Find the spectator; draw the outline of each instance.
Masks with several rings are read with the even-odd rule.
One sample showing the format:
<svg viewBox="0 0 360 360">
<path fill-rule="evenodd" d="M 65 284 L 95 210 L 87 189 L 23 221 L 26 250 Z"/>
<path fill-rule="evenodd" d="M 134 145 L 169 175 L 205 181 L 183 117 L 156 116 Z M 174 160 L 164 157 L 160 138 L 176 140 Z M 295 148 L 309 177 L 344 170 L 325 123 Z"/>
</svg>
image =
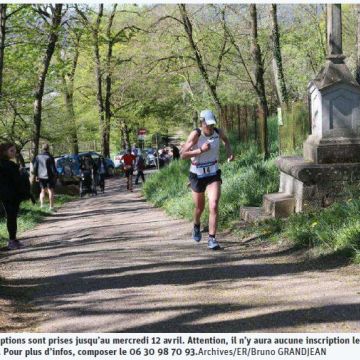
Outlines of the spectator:
<svg viewBox="0 0 360 360">
<path fill-rule="evenodd" d="M 9 250 L 13 250 L 21 247 L 22 243 L 16 238 L 17 232 L 17 219 L 21 200 L 21 178 L 18 165 L 12 161 L 16 155 L 16 146 L 12 143 L 0 144 L 0 199 L 5 210 L 7 222 L 7 228 L 9 236 L 8 247 Z"/>
<path fill-rule="evenodd" d="M 145 161 L 142 155 L 140 154 L 139 154 L 136 159 L 135 164 L 135 169 L 137 172 L 135 183 L 137 185 L 139 181 L 140 176 L 141 177 L 143 184 L 145 181 L 144 171 L 145 167 Z"/>
<path fill-rule="evenodd" d="M 36 178 L 40 185 L 41 190 L 40 197 L 40 207 L 43 208 L 44 204 L 44 200 L 46 195 L 46 191 L 48 192 L 49 200 L 49 210 L 52 211 L 54 210 L 54 204 L 55 190 L 54 192 L 57 177 L 57 173 L 55 163 L 53 156 L 49 152 L 49 145 L 45 143 L 42 147 L 42 153 L 36 156 L 34 160 L 34 174 Z"/>
<path fill-rule="evenodd" d="M 105 186 L 106 166 L 105 160 L 103 156 L 100 156 L 98 160 L 98 165 L 99 183 L 100 189 L 104 194 Z"/>
</svg>

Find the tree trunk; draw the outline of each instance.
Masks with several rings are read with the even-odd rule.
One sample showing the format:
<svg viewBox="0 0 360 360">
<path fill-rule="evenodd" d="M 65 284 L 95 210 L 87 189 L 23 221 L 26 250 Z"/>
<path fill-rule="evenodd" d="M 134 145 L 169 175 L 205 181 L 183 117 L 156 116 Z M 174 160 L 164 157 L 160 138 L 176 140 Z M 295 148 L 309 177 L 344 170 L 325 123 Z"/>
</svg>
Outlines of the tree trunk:
<svg viewBox="0 0 360 360">
<path fill-rule="evenodd" d="M 122 143 L 122 147 L 123 149 L 127 149 L 130 148 L 130 135 L 129 137 L 130 132 L 125 122 L 125 121 L 122 120 L 120 123 L 121 135 Z"/>
<path fill-rule="evenodd" d="M 69 123 L 71 128 L 70 130 L 70 134 L 72 153 L 74 154 L 78 154 L 79 152 L 78 138 L 77 133 L 77 129 L 75 115 L 73 100 L 73 94 L 68 88 L 68 86 L 66 82 L 66 80 L 63 76 L 64 97 L 66 110 Z"/>
<path fill-rule="evenodd" d="M 111 66 L 113 45 L 114 43 L 111 36 L 111 30 L 116 11 L 117 4 L 115 4 L 109 18 L 108 26 L 107 27 L 106 34 L 108 41 L 107 53 L 106 62 L 106 67 L 105 92 L 106 90 L 105 97 L 105 121 L 103 134 L 102 134 L 104 146 L 103 153 L 105 157 L 110 157 L 110 133 L 111 115 L 112 117 L 111 108 L 111 97 L 112 77 L 112 73 Z"/>
<path fill-rule="evenodd" d="M 95 67 L 96 84 L 97 94 L 97 99 L 99 122 L 100 133 L 101 139 L 101 152 L 104 153 L 105 151 L 106 144 L 104 136 L 105 126 L 103 94 L 102 89 L 102 83 L 101 62 L 100 57 L 99 38 L 99 34 L 100 26 L 103 14 L 103 4 L 100 4 L 95 26 L 92 30 L 93 42 L 94 51 Z"/>
<path fill-rule="evenodd" d="M 222 106 L 219 98 L 217 92 L 216 86 L 210 79 L 208 73 L 204 64 L 203 59 L 201 53 L 194 40 L 192 26 L 191 22 L 188 16 L 185 4 L 179 4 L 179 9 L 181 14 L 184 27 L 186 33 L 189 41 L 190 46 L 194 54 L 198 68 L 202 77 L 205 82 L 211 96 L 216 107 L 218 114 L 221 114 Z"/>
<path fill-rule="evenodd" d="M 193 127 L 194 129 L 198 127 L 199 125 L 199 115 L 197 111 L 193 111 L 192 121 L 193 125 Z"/>
<path fill-rule="evenodd" d="M 356 5 L 357 19 L 357 54 L 356 73 L 356 79 L 359 84 L 360 84 L 360 5 L 358 4 Z"/>
<path fill-rule="evenodd" d="M 277 18 L 277 5 L 272 3 L 271 7 L 272 29 L 272 34 L 273 56 L 273 67 L 275 79 L 276 88 L 280 104 L 288 104 L 288 93 L 286 87 L 285 79 L 283 71 L 282 59 L 281 52 L 280 41 L 280 37 Z"/>
<path fill-rule="evenodd" d="M 268 145 L 267 124 L 268 108 L 266 96 L 265 92 L 264 73 L 261 51 L 258 43 L 257 24 L 257 12 L 255 4 L 250 4 L 251 33 L 251 52 L 254 64 L 254 74 L 258 98 L 259 98 L 260 107 L 261 111 L 260 116 L 260 141 L 261 151 L 264 155 L 265 159 L 269 157 Z"/>
<path fill-rule="evenodd" d="M 79 148 L 77 130 L 76 120 L 75 115 L 73 95 L 74 95 L 74 84 L 75 74 L 78 62 L 79 54 L 79 48 L 81 35 L 76 37 L 75 50 L 74 56 L 72 60 L 72 65 L 71 70 L 68 76 L 63 75 L 62 79 L 64 91 L 64 95 L 65 105 L 68 117 L 68 120 L 71 128 L 70 131 L 71 145 L 73 154 L 79 154 Z"/>
<path fill-rule="evenodd" d="M 6 15 L 7 5 L 5 4 L 0 4 L 0 101 L 2 97 L 3 73 L 4 61 L 4 58 L 5 46 L 6 26 Z"/>
<path fill-rule="evenodd" d="M 56 4 L 54 11 L 52 15 L 51 23 L 51 27 L 47 45 L 46 52 L 43 58 L 42 65 L 38 78 L 37 86 L 35 90 L 34 113 L 33 117 L 35 129 L 34 128 L 33 143 L 34 143 L 33 154 L 34 158 L 38 154 L 40 138 L 42 115 L 42 98 L 43 100 L 45 82 L 48 70 L 52 56 L 54 52 L 56 43 L 58 38 L 58 29 L 60 25 L 61 21 L 62 13 L 62 4 Z"/>
</svg>

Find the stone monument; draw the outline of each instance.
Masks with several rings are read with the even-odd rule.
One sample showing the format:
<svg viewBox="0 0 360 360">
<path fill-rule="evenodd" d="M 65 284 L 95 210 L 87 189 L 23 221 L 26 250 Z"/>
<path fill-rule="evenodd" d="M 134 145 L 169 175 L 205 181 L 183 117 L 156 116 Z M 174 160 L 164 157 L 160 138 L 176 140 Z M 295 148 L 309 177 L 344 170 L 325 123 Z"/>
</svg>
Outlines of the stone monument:
<svg viewBox="0 0 360 360">
<path fill-rule="evenodd" d="M 344 61 L 345 57 L 342 53 L 341 5 L 331 3 L 328 7 L 328 55 L 325 65 L 316 77 L 310 82 L 308 87 L 311 113 L 311 132 L 304 144 L 303 151 L 303 157 L 280 157 L 277 161 L 277 165 L 280 171 L 280 187 L 278 193 L 264 195 L 263 208 L 241 208 L 241 217 L 248 221 L 260 220 L 269 217 L 287 217 L 292 213 L 312 210 L 328 206 L 335 201 L 345 198 L 344 187 L 360 180 L 360 86 L 351 74 Z"/>
</svg>

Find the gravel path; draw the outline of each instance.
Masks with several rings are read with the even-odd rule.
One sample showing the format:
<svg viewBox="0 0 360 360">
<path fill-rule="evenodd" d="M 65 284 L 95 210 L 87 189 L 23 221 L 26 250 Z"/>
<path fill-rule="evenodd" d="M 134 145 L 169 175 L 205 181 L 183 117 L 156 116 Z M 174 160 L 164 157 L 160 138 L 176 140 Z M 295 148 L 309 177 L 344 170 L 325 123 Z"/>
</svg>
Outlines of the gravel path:
<svg viewBox="0 0 360 360">
<path fill-rule="evenodd" d="M 190 239 L 191 224 L 181 220 L 174 220 L 144 201 L 137 189 L 134 193 L 126 192 L 123 180 L 112 179 L 105 195 L 70 202 L 34 229 L 22 235 L 27 247 L 22 250 L 9 252 L 0 259 L 0 270 L 7 283 L 7 292 L 25 295 L 29 302 L 19 310 L 19 317 L 26 320 L 28 325 L 24 330 L 42 332 L 334 332 L 360 331 L 360 300 L 359 267 L 334 258 L 306 262 L 299 252 L 258 241 L 242 242 L 226 235 L 221 236 L 222 251 L 212 252 L 207 249 L 205 240 L 198 245 Z"/>
</svg>

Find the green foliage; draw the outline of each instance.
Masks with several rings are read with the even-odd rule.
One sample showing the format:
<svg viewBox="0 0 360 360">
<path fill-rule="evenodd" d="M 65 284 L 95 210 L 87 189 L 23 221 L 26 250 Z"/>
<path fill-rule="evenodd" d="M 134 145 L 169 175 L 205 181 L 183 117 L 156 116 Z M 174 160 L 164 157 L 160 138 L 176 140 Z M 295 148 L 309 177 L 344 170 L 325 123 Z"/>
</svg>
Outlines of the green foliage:
<svg viewBox="0 0 360 360">
<path fill-rule="evenodd" d="M 183 160 L 174 161 L 160 171 L 153 174 L 148 178 L 143 187 L 143 191 L 145 195 L 154 205 L 159 207 L 163 206 L 167 200 L 184 195 L 187 191 L 186 183 L 188 166 L 188 162 Z"/>
<path fill-rule="evenodd" d="M 309 115 L 308 111 L 307 104 L 300 102 L 295 102 L 290 104 L 289 109 L 284 106 L 282 108 L 282 115 L 283 125 L 279 127 L 280 142 L 281 154 L 294 152 L 298 148 L 302 148 L 303 143 L 308 135 L 309 129 Z"/>
<path fill-rule="evenodd" d="M 291 240 L 296 244 L 303 247 L 317 247 L 321 251 L 326 253 L 331 252 L 340 252 L 348 254 L 357 258 L 360 251 L 360 223 L 358 217 L 360 206 L 359 198 L 339 203 L 335 203 L 331 206 L 323 210 L 310 213 L 295 214 L 288 219 L 283 235 Z"/>
</svg>

